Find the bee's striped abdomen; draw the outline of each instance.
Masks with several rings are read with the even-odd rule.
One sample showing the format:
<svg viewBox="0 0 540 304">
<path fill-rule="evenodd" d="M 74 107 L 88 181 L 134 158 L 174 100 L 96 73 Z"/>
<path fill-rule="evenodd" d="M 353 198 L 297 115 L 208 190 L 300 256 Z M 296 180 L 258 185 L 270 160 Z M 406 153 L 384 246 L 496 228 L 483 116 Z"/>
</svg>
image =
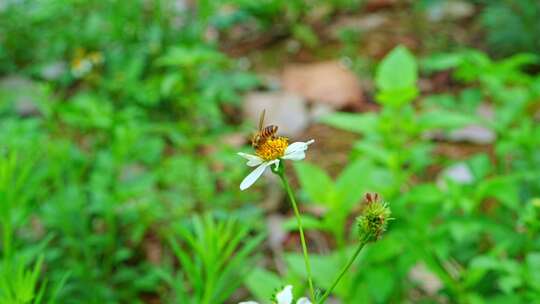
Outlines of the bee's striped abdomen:
<svg viewBox="0 0 540 304">
<path fill-rule="evenodd" d="M 273 137 L 277 132 L 278 128 L 276 125 L 271 125 L 264 127 L 261 131 L 261 136 L 265 138 Z"/>
</svg>

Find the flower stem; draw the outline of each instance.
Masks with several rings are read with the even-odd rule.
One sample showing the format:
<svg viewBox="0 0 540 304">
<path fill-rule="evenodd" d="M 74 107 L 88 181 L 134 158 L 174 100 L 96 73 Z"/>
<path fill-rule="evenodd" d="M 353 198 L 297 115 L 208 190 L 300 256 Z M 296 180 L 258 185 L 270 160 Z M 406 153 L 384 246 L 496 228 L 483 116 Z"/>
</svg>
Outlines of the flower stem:
<svg viewBox="0 0 540 304">
<path fill-rule="evenodd" d="M 337 278 L 334 281 L 331 286 L 316 303 L 320 304 L 324 303 L 338 283 L 342 278 L 356 259 L 363 248 L 369 241 L 370 237 L 366 236 L 362 238 L 360 243 L 356 250 L 351 258 L 341 271 Z"/>
<path fill-rule="evenodd" d="M 312 299 L 315 300 L 315 292 L 312 277 L 311 268 L 309 260 L 309 256 L 305 239 L 302 222 L 299 210 L 292 190 L 284 174 L 283 164 L 280 164 L 281 170 L 276 171 L 277 175 L 279 176 L 291 202 L 297 220 L 300 236 L 301 242 L 305 264 L 307 275 L 308 282 Z"/>
</svg>

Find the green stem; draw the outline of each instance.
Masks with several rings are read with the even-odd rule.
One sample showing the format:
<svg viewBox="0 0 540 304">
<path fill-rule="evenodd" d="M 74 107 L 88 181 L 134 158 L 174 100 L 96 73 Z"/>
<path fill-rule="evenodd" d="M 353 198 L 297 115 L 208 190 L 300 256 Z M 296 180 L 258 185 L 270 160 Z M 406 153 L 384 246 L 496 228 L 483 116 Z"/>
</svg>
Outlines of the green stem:
<svg viewBox="0 0 540 304">
<path fill-rule="evenodd" d="M 316 303 L 320 304 L 324 303 L 338 283 L 342 278 L 356 259 L 363 248 L 368 242 L 370 238 L 369 235 L 361 239 L 361 241 L 359 245 L 351 258 L 341 271 L 337 278 L 334 281 L 331 286 Z"/>
<path fill-rule="evenodd" d="M 291 202 L 297 220 L 300 236 L 301 242 L 305 264 L 307 275 L 308 282 L 312 299 L 315 299 L 315 292 L 312 277 L 311 268 L 309 260 L 309 256 L 306 244 L 303 228 L 302 222 L 298 207 L 292 190 L 284 174 L 283 164 L 280 164 L 281 169 L 276 172 L 280 178 L 287 193 Z"/>
</svg>

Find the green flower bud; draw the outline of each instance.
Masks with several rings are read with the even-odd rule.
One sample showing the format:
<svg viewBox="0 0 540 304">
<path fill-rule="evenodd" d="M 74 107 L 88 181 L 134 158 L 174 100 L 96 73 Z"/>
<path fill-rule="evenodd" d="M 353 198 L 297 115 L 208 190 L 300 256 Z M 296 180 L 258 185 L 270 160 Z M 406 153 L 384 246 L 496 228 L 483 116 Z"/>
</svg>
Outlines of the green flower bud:
<svg viewBox="0 0 540 304">
<path fill-rule="evenodd" d="M 357 223 L 360 237 L 369 241 L 377 241 L 387 229 L 388 222 L 390 219 L 391 211 L 387 204 L 381 200 L 378 194 L 367 193 L 364 202 L 365 205 L 362 214 L 357 219 Z"/>
</svg>

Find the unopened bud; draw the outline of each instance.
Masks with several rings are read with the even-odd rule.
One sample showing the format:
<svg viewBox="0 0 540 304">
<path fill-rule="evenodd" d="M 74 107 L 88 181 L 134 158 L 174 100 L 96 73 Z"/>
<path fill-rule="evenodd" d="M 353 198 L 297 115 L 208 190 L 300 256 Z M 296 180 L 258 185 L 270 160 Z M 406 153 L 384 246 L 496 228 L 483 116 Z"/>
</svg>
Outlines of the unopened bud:
<svg viewBox="0 0 540 304">
<path fill-rule="evenodd" d="M 364 208 L 362 214 L 357 218 L 357 222 L 359 230 L 359 234 L 361 238 L 365 238 L 369 241 L 375 241 L 379 239 L 386 230 L 389 220 L 393 220 L 390 217 L 391 211 L 387 203 L 381 200 L 379 195 L 376 193 L 366 193 L 364 201 Z"/>
</svg>

